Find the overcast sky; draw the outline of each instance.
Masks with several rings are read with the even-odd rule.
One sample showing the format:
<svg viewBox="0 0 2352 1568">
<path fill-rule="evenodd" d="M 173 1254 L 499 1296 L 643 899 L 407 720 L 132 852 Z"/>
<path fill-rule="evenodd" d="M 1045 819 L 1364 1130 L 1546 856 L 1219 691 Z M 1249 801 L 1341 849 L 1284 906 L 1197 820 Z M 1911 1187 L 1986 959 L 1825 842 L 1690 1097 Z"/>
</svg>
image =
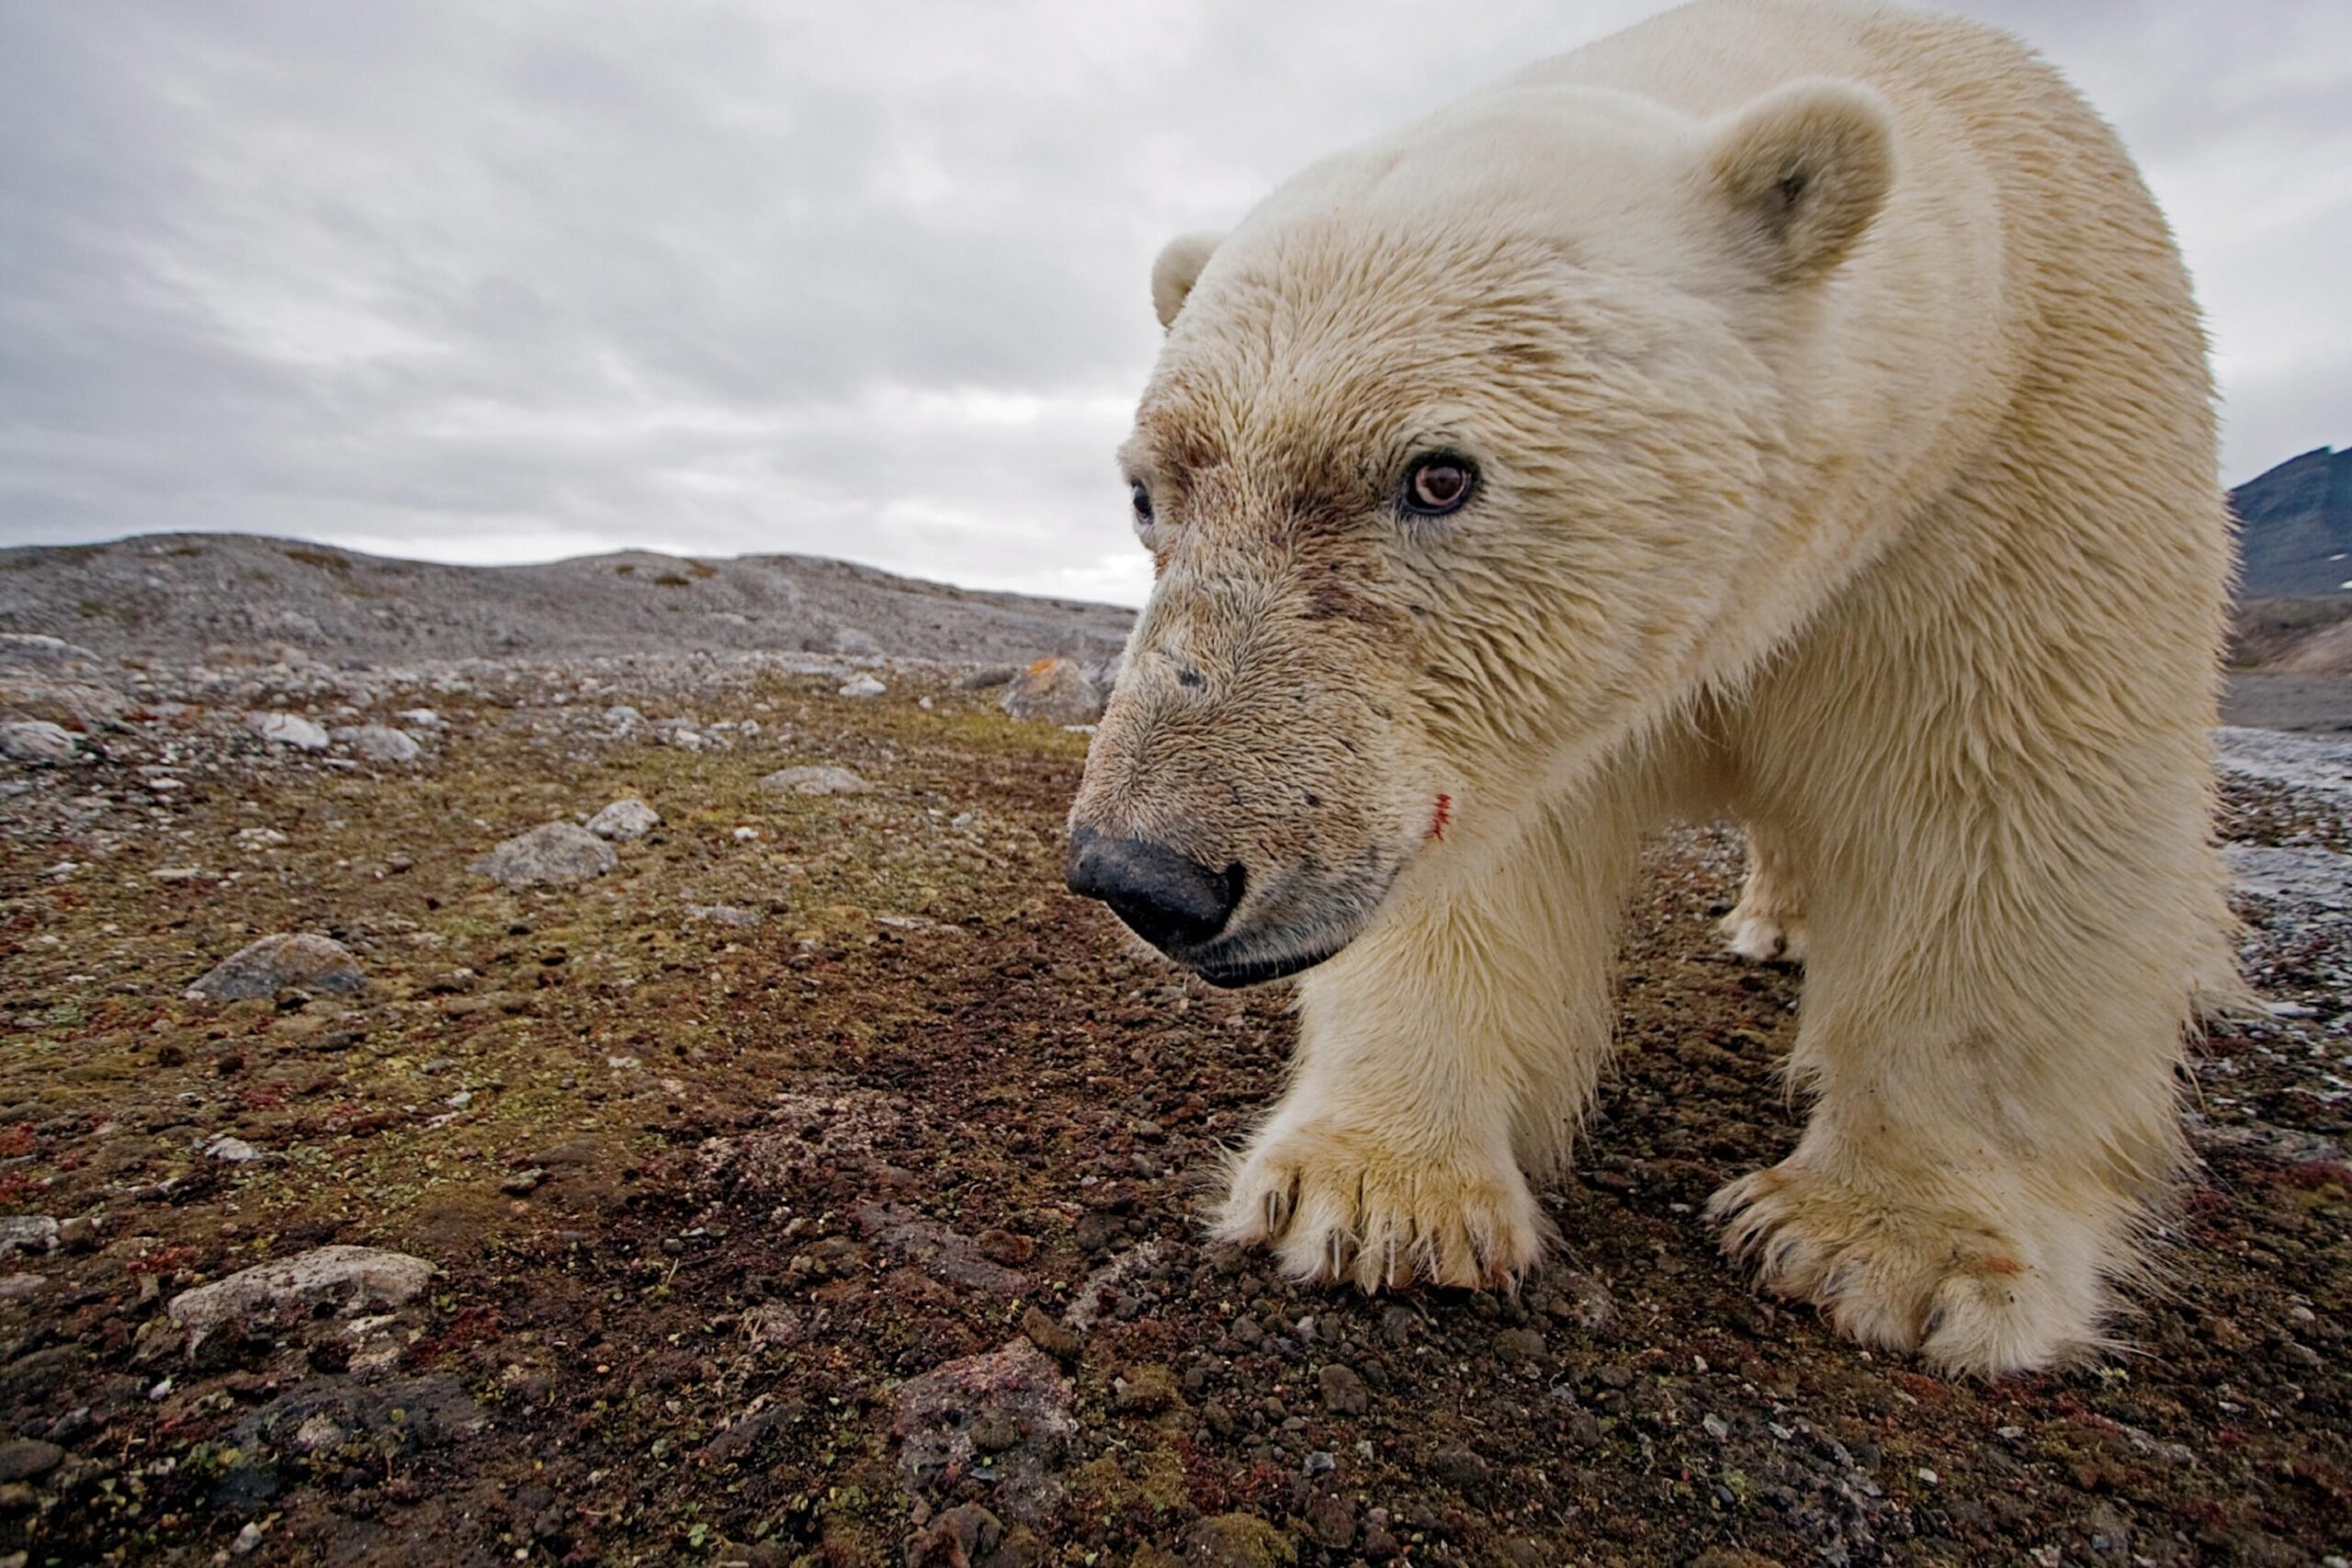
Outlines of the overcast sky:
<svg viewBox="0 0 2352 1568">
<path fill-rule="evenodd" d="M 1167 235 L 1227 223 L 1295 167 L 1497 75 L 1662 7 L 1636 1 L 1074 0 L 1068 4 L 615 3 L 0 0 L 0 545 L 178 529 L 266 531 L 436 559 L 508 562 L 640 545 L 686 553 L 814 551 L 971 584 L 1134 601 L 1148 578 L 1111 459 L 1159 335 L 1148 308 L 1148 265 Z M 1961 8 L 2020 29 L 2055 58 L 2122 130 L 2181 233 L 2217 343 L 2233 482 L 2310 446 L 2352 443 L 2352 8 L 2345 0 L 1978 0 Z"/>
</svg>

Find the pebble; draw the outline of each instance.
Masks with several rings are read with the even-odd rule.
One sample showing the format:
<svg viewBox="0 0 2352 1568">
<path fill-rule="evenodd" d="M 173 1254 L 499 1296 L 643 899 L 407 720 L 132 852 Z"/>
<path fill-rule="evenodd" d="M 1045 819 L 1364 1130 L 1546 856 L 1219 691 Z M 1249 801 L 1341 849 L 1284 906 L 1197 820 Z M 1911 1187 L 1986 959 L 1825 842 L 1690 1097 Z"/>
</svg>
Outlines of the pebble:
<svg viewBox="0 0 2352 1568">
<path fill-rule="evenodd" d="M 471 863 L 470 870 L 504 887 L 570 884 L 605 874 L 618 863 L 613 846 L 575 823 L 552 821 L 504 840 Z"/>
<path fill-rule="evenodd" d="M 861 674 L 839 688 L 838 694 L 843 698 L 868 699 L 883 695 L 888 690 L 884 683 L 869 674 Z"/>
<path fill-rule="evenodd" d="M 1344 1415 L 1362 1415 L 1369 1409 L 1370 1393 L 1363 1377 L 1351 1367 L 1338 1362 L 1324 1367 L 1318 1374 L 1318 1386 L 1327 1407 L 1335 1413 Z"/>
<path fill-rule="evenodd" d="M 709 922 L 740 929 L 751 929 L 762 923 L 758 912 L 734 906 L 721 904 L 712 905 L 689 902 L 684 907 L 690 920 Z"/>
<path fill-rule="evenodd" d="M 870 791 L 872 786 L 854 772 L 836 766 L 805 765 L 784 768 L 769 773 L 759 780 L 759 788 L 773 793 L 793 793 L 814 796 L 863 794 Z"/>
<path fill-rule="evenodd" d="M 209 1157 L 224 1163 L 234 1164 L 251 1163 L 262 1157 L 260 1151 L 249 1143 L 237 1137 L 224 1135 L 215 1138 L 207 1147 L 206 1152 Z"/>
<path fill-rule="evenodd" d="M 64 1451 L 55 1444 L 36 1438 L 17 1438 L 0 1444 L 0 1483 L 17 1483 L 36 1479 L 54 1470 L 64 1459 Z"/>
<path fill-rule="evenodd" d="M 585 825 L 587 831 L 607 840 L 633 840 L 641 839 L 661 824 L 662 817 L 640 799 L 622 798 L 612 802 L 590 818 Z"/>
<path fill-rule="evenodd" d="M 1483 1485 L 1488 1478 L 1490 1468 L 1485 1459 L 1463 1448 L 1439 1450 L 1430 1461 L 1430 1473 L 1442 1483 L 1456 1489 L 1465 1490 Z"/>
<path fill-rule="evenodd" d="M 232 1000 L 271 997 L 287 988 L 345 996 L 363 989 L 367 977 L 353 954 L 340 943 L 325 936 L 310 933 L 279 933 L 257 939 L 220 963 L 190 987 L 187 995 L 193 998 Z"/>
</svg>

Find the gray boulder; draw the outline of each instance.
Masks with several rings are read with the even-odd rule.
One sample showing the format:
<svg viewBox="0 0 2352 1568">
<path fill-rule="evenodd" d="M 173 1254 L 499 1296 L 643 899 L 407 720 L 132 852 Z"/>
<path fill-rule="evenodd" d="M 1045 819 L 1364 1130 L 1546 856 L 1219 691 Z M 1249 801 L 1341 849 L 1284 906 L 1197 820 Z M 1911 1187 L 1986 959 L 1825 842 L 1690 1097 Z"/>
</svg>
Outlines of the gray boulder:
<svg viewBox="0 0 2352 1568">
<path fill-rule="evenodd" d="M 387 726 L 371 724 L 358 728 L 351 739 L 353 747 L 364 760 L 378 763 L 401 764 L 414 761 L 421 753 L 420 744 L 403 729 Z"/>
<path fill-rule="evenodd" d="M 266 741 L 308 752 L 325 751 L 332 741 L 327 731 L 309 719 L 292 713 L 273 711 L 249 713 L 246 723 L 249 728 Z"/>
<path fill-rule="evenodd" d="M 504 887 L 569 884 L 605 874 L 617 863 L 616 853 L 608 842 L 574 823 L 551 822 L 504 840 L 471 863 L 470 870 Z"/>
<path fill-rule="evenodd" d="M 351 1246 L 329 1246 L 274 1263 L 258 1265 L 174 1297 L 165 1309 L 170 1321 L 198 1339 L 225 1326 L 256 1327 L 272 1321 L 291 1322 L 331 1310 L 348 1315 L 407 1304 L 428 1288 L 435 1269 L 425 1259 L 385 1249 Z"/>
<path fill-rule="evenodd" d="M 74 734 L 58 724 L 44 720 L 28 720 L 0 724 L 0 756 L 11 761 L 31 763 L 53 764 L 71 761 L 75 751 Z"/>
<path fill-rule="evenodd" d="M 658 813 L 640 800 L 625 798 L 614 801 L 590 818 L 585 825 L 587 831 L 608 840 L 632 840 L 643 838 L 662 822 Z"/>
<path fill-rule="evenodd" d="M 353 994 L 365 987 L 365 976 L 353 954 L 340 943 L 323 936 L 308 933 L 279 933 L 258 939 L 220 963 L 188 988 L 190 998 L 232 1000 L 270 997 L 288 988 L 335 994 Z"/>
</svg>

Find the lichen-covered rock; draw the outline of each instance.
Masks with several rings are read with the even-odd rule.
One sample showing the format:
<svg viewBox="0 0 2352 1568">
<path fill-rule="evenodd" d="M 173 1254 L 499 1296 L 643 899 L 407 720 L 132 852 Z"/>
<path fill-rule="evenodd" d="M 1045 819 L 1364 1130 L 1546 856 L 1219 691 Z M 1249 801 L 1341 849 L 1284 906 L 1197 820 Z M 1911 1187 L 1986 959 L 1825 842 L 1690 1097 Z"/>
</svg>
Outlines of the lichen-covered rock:
<svg viewBox="0 0 2352 1568">
<path fill-rule="evenodd" d="M 0 1258 L 17 1252 L 49 1252 L 55 1249 L 59 1242 L 60 1223 L 52 1217 L 40 1215 L 0 1216 Z"/>
<path fill-rule="evenodd" d="M 632 840 L 643 838 L 662 822 L 658 813 L 639 799 L 625 798 L 612 802 L 590 818 L 585 825 L 587 831 L 608 840 Z"/>
<path fill-rule="evenodd" d="M 795 793 L 808 795 L 831 795 L 866 793 L 873 787 L 854 772 L 836 766 L 808 765 L 789 767 L 769 773 L 759 781 L 760 788 L 774 793 Z"/>
<path fill-rule="evenodd" d="M 1069 724 L 1090 724 L 1100 718 L 1105 703 L 1101 692 L 1086 671 L 1073 660 L 1055 657 L 1036 660 L 1009 682 L 999 700 L 1003 711 L 1014 717 Z"/>
<path fill-rule="evenodd" d="M 1055 1363 L 1026 1340 L 1015 1340 L 1000 1350 L 950 1361 L 900 1385 L 895 1393 L 894 1434 L 901 1440 L 901 1470 L 911 1491 L 950 1494 L 975 1473 L 979 1455 L 971 1428 L 991 1423 L 1018 1434 L 1014 1441 L 989 1450 L 987 1468 L 993 1481 L 992 1501 L 1007 1517 L 1034 1520 L 1048 1514 L 1062 1491 L 1055 1472 L 1068 1439 L 1078 1428 L 1071 1410 L 1072 1388 Z"/>
<path fill-rule="evenodd" d="M 248 714 L 247 727 L 267 742 L 304 751 L 315 752 L 326 750 L 332 742 L 327 731 L 311 720 L 292 713 L 269 711 Z"/>
<path fill-rule="evenodd" d="M 575 823 L 553 821 L 503 841 L 471 864 L 470 870 L 505 887 L 569 884 L 610 872 L 618 860 L 612 845 Z"/>
<path fill-rule="evenodd" d="M 280 933 L 260 938 L 217 964 L 189 988 L 189 996 L 223 1001 L 268 997 L 288 988 L 348 995 L 364 987 L 365 975 L 353 954 L 338 942 L 312 933 Z"/>
<path fill-rule="evenodd" d="M 170 1322 L 197 1339 L 231 1325 L 250 1329 L 276 1321 L 292 1322 L 329 1309 L 346 1316 L 407 1304 L 429 1287 L 435 1267 L 424 1258 L 384 1249 L 353 1246 L 328 1246 L 277 1262 L 258 1265 L 174 1297 L 165 1309 Z"/>
</svg>

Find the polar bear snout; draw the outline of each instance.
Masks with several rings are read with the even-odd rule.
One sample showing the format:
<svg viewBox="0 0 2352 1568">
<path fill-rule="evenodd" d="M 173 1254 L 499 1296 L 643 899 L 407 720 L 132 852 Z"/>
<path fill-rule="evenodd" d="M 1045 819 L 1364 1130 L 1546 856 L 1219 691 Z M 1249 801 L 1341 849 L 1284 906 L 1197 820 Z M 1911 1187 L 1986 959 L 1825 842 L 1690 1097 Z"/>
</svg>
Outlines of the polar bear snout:
<svg viewBox="0 0 2352 1568">
<path fill-rule="evenodd" d="M 1082 826 L 1073 830 L 1067 864 L 1067 882 L 1072 892 L 1104 902 L 1130 930 L 1159 951 L 1181 960 L 1217 937 L 1241 900 L 1246 884 L 1245 869 L 1237 862 L 1220 872 L 1204 866 L 1164 844 L 1136 838 L 1110 838 Z"/>
</svg>

